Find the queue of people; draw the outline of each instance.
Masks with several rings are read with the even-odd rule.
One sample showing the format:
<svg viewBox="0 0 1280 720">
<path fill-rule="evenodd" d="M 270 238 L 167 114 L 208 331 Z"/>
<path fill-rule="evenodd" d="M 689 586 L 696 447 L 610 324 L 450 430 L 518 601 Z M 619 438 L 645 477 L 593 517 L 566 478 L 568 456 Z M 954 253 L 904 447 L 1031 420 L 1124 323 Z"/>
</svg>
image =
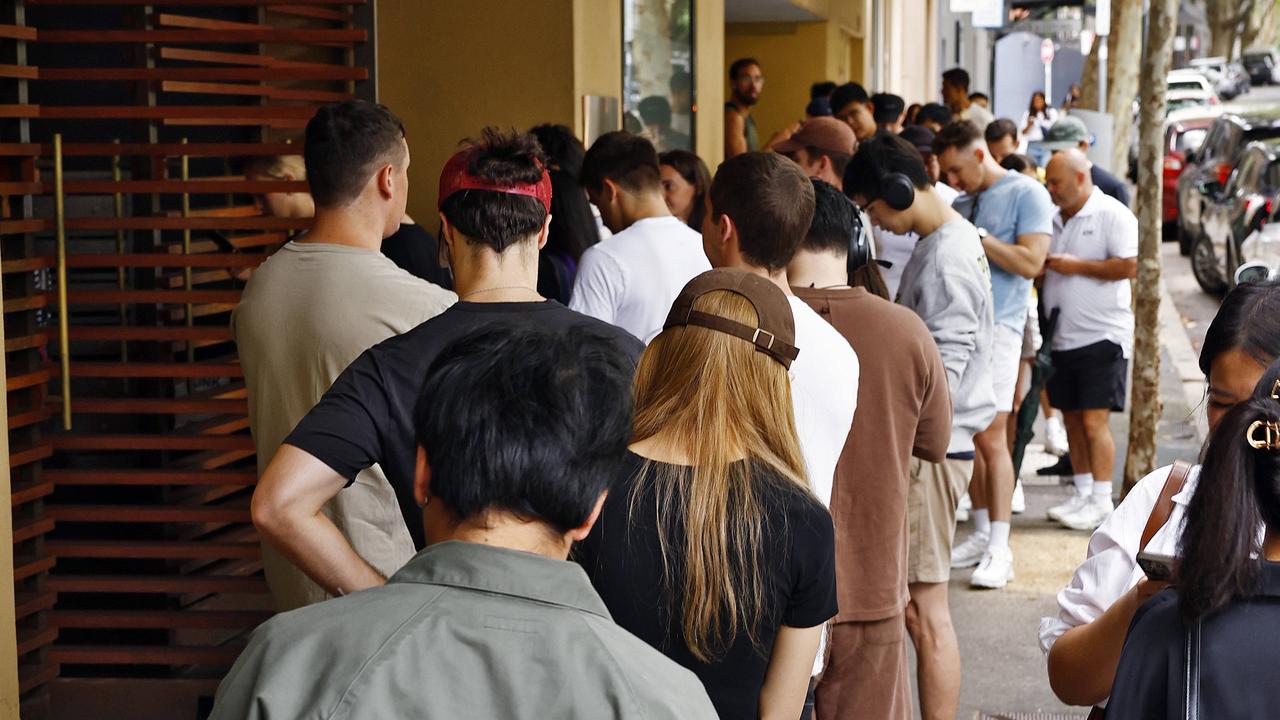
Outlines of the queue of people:
<svg viewBox="0 0 1280 720">
<path fill-rule="evenodd" d="M 945 104 L 918 105 L 853 84 L 816 84 L 806 119 L 762 142 L 750 113 L 764 84 L 758 61 L 734 62 L 726 113 L 726 160 L 714 172 L 687 150 L 660 153 L 645 135 L 609 132 L 586 147 L 565 126 L 541 125 L 526 133 L 485 128 L 441 168 L 431 265 L 448 280 L 435 284 L 390 259 L 385 244 L 405 227 L 409 150 L 402 125 L 387 108 L 353 100 L 324 107 L 309 123 L 301 166 L 251 171 L 307 178 L 312 193 L 267 205 L 273 212 L 314 214 L 314 223 L 253 273 L 232 323 L 244 366 L 260 475 L 251 506 L 278 615 L 260 628 L 218 691 L 213 718 L 437 716 L 441 717 L 902 718 L 956 718 L 962 662 L 947 595 L 953 570 L 972 567 L 971 587 L 999 590 L 1015 580 L 1009 528 L 1019 502 L 1011 439 L 1030 357 L 1046 344 L 1055 366 L 1045 405 L 1060 411 L 1074 495 L 1050 514 L 1066 527 L 1094 532 L 1087 557 L 1039 630 L 1053 690 L 1067 703 L 1125 708 L 1118 717 L 1157 717 L 1185 689 L 1168 685 L 1184 626 L 1195 627 L 1204 663 L 1214 663 L 1213 647 L 1250 640 L 1244 617 L 1274 592 L 1271 534 L 1280 430 L 1273 363 L 1280 353 L 1280 285 L 1244 285 L 1227 298 L 1203 349 L 1214 435 L 1202 466 L 1158 470 L 1114 506 L 1115 447 L 1108 416 L 1124 409 L 1133 330 L 1129 283 L 1136 273 L 1137 219 L 1099 184 L 1076 126 L 1035 98 L 1021 123 L 991 118 L 961 70 L 943 75 Z M 1190 586 L 1151 579 L 1137 557 L 1141 551 L 1182 558 Z M 1203 703 L 1219 702 L 1235 665 L 1202 670 Z M 1045 163 L 1017 151 L 1037 127 Z M 1222 484 L 1226 498 L 1194 493 L 1201 476 Z M 916 655 L 915 698 L 907 642 Z M 957 545 L 958 522 L 973 528 Z"/>
</svg>

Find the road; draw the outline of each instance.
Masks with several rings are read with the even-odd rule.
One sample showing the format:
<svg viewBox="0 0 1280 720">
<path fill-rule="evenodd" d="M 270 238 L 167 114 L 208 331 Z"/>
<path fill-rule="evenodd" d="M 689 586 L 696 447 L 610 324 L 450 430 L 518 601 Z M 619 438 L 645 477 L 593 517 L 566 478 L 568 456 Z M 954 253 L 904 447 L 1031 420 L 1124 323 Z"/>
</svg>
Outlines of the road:
<svg viewBox="0 0 1280 720">
<path fill-rule="evenodd" d="M 1085 554 L 1089 534 L 1065 530 L 1044 518 L 1047 508 L 1067 498 L 1069 491 L 1055 480 L 1036 478 L 1034 469 L 1054 462 L 1034 444 L 1022 472 L 1028 512 L 1015 517 L 1011 542 L 1015 555 L 1016 580 L 1002 591 L 976 591 L 968 589 L 968 571 L 955 571 L 950 586 L 952 611 L 963 658 L 963 673 L 960 718 L 1005 718 L 1023 720 L 1085 719 L 1087 709 L 1064 706 L 1053 695 L 1047 684 L 1044 658 L 1036 642 L 1040 617 L 1056 613 L 1055 593 L 1064 586 Z M 1198 453 L 1201 435 L 1194 418 L 1203 417 L 1201 377 L 1194 363 L 1220 299 L 1204 294 L 1195 282 L 1187 259 L 1179 255 L 1176 242 L 1162 244 L 1164 280 L 1173 312 L 1165 312 L 1162 328 L 1161 396 L 1164 408 L 1159 430 L 1159 462 L 1164 465 L 1180 458 L 1193 459 Z M 1113 415 L 1113 431 L 1117 444 L 1117 487 L 1127 444 L 1128 414 Z M 1243 106 L 1280 101 L 1280 88 L 1260 88 L 1234 103 Z M 972 530 L 966 523 L 958 528 L 957 543 Z"/>
</svg>

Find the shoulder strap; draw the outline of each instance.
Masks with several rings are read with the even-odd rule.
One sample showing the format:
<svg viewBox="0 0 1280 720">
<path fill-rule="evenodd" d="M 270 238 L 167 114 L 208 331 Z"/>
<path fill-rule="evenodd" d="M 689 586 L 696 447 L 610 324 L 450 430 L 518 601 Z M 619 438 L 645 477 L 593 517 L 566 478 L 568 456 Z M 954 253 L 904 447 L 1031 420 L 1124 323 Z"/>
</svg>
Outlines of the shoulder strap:
<svg viewBox="0 0 1280 720">
<path fill-rule="evenodd" d="M 1139 550 L 1144 550 L 1156 533 L 1168 522 L 1173 509 L 1173 498 L 1183 487 L 1193 466 L 1185 461 L 1180 460 L 1175 462 L 1156 502 L 1141 535 Z"/>
</svg>

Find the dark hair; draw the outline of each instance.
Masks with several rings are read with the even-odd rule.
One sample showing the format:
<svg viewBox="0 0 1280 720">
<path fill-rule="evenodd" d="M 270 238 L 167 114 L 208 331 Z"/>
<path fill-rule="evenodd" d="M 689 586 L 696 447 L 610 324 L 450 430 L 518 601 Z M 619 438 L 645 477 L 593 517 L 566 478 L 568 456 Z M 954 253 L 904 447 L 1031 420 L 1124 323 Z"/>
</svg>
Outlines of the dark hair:
<svg viewBox="0 0 1280 720">
<path fill-rule="evenodd" d="M 802 248 L 815 252 L 830 252 L 839 256 L 848 256 L 853 235 L 858 226 L 857 209 L 851 200 L 831 184 L 816 178 L 811 178 L 815 199 L 813 219 L 805 236 L 801 243 Z"/>
<path fill-rule="evenodd" d="M 906 114 L 906 120 L 907 124 L 912 124 L 916 123 L 919 112 L 923 106 L 921 103 L 912 103 L 907 107 Z"/>
<path fill-rule="evenodd" d="M 837 86 L 835 82 L 829 81 L 816 82 L 812 84 L 810 90 L 810 99 L 815 99 L 820 97 L 829 98 L 835 90 Z"/>
<path fill-rule="evenodd" d="M 954 148 L 962 150 L 969 148 L 973 143 L 983 138 L 983 134 L 976 124 L 967 120 L 959 120 L 946 125 L 936 136 L 933 142 L 932 148 L 934 155 L 940 155 L 948 148 Z"/>
<path fill-rule="evenodd" d="M 488 510 L 506 510 L 525 520 L 541 521 L 562 533 L 583 525 L 622 464 L 631 432 L 633 364 L 610 337 L 580 327 L 552 332 L 497 324 L 448 344 L 428 369 L 414 412 L 415 437 L 427 454 L 432 495 L 440 499 L 459 520 L 473 519 Z"/>
<path fill-rule="evenodd" d="M 1000 165 L 1005 169 L 1016 172 L 1024 172 L 1028 170 L 1037 170 L 1038 166 L 1033 158 L 1027 155 L 1016 153 L 1012 153 L 1001 160 Z"/>
<path fill-rule="evenodd" d="M 706 200 L 711 184 L 710 172 L 701 158 L 694 153 L 686 150 L 670 150 L 659 155 L 659 163 L 673 168 L 683 179 L 694 187 L 694 198 L 688 225 L 700 233 L 705 210 Z"/>
<path fill-rule="evenodd" d="M 968 72 L 962 68 L 957 67 L 945 71 L 942 76 L 943 81 L 968 93 L 970 82 L 970 77 Z"/>
<path fill-rule="evenodd" d="M 551 170 L 550 177 L 552 184 L 551 221 L 548 232 L 548 240 L 542 252 L 561 253 L 577 262 L 588 247 L 597 243 L 600 238 L 599 230 L 588 200 L 576 177 L 562 170 Z"/>
<path fill-rule="evenodd" d="M 902 116 L 905 110 L 904 100 L 900 96 L 884 93 L 877 93 L 870 98 L 874 108 L 873 117 L 877 124 L 886 124 L 895 122 Z"/>
<path fill-rule="evenodd" d="M 985 93 L 979 92 L 974 92 L 969 94 L 968 98 L 972 101 L 980 100 L 988 100 L 989 102 L 989 97 Z"/>
<path fill-rule="evenodd" d="M 1033 92 L 1029 101 L 1028 112 L 1033 118 L 1036 114 L 1035 105 L 1034 101 L 1037 96 L 1041 98 L 1044 102 L 1044 109 L 1046 111 L 1052 107 L 1044 92 L 1038 90 Z"/>
<path fill-rule="evenodd" d="M 1250 596 L 1258 590 L 1263 556 L 1257 537 L 1260 524 L 1280 530 L 1280 450 L 1252 448 L 1246 438 L 1254 422 L 1273 423 L 1280 421 L 1280 401 L 1271 397 L 1280 386 L 1280 360 L 1270 364 L 1250 398 L 1228 411 L 1210 436 L 1204 455 L 1200 483 L 1188 506 L 1180 542 L 1181 560 L 1178 570 L 1179 608 L 1185 621 L 1193 622 L 1227 605 L 1232 599 Z"/>
<path fill-rule="evenodd" d="M 820 158 L 825 157 L 830 159 L 833 173 L 837 176 L 842 177 L 851 159 L 851 155 L 843 153 L 838 153 L 814 146 L 806 146 L 805 150 L 811 161 L 815 162 Z"/>
<path fill-rule="evenodd" d="M 1007 118 L 1000 118 L 993 121 L 987 125 L 984 131 L 984 138 L 987 143 L 993 143 L 1006 136 L 1012 137 L 1016 143 L 1018 136 L 1018 129 L 1014 122 Z"/>
<path fill-rule="evenodd" d="M 530 129 L 529 133 L 537 139 L 547 159 L 548 169 L 553 170 L 559 169 L 576 178 L 580 176 L 585 149 L 583 144 L 568 126 L 557 124 L 541 124 Z"/>
<path fill-rule="evenodd" d="M 900 173 L 906 176 L 917 190 L 921 190 L 932 186 L 932 181 L 925 166 L 921 153 L 905 139 L 889 133 L 881 133 L 861 143 L 843 176 L 844 193 L 852 198 L 862 197 L 868 202 L 880 198 L 883 191 L 884 178 L 890 173 Z"/>
<path fill-rule="evenodd" d="M 1280 281 L 1240 284 L 1224 298 L 1206 333 L 1199 357 L 1199 367 L 1205 376 L 1209 377 L 1213 363 L 1222 353 L 1235 349 L 1241 350 L 1264 366 L 1271 364 L 1280 354 Z"/>
<path fill-rule="evenodd" d="M 673 70 L 668 83 L 670 91 L 674 92 L 683 91 L 687 91 L 692 89 L 692 78 L 689 72 L 680 68 Z"/>
<path fill-rule="evenodd" d="M 759 66 L 759 62 L 753 57 L 746 57 L 735 60 L 731 65 L 729 69 L 729 78 L 731 82 L 736 81 L 740 72 L 752 65 Z"/>
<path fill-rule="evenodd" d="M 926 121 L 932 121 L 937 123 L 941 127 L 945 127 L 952 122 L 953 115 L 950 109 L 944 105 L 937 103 L 927 103 L 921 107 L 916 116 L 916 123 L 921 124 Z"/>
<path fill-rule="evenodd" d="M 547 212 L 541 201 L 532 197 L 487 190 L 467 190 L 453 193 L 442 203 L 440 210 L 451 225 L 473 242 L 483 244 L 500 253 L 508 247 L 538 231 L 546 220 Z M 479 141 L 467 141 L 479 149 L 470 159 L 468 172 L 475 176 L 503 185 L 535 183 L 541 179 L 546 160 L 540 145 L 534 136 L 513 131 L 505 132 L 490 127 L 483 130 Z"/>
<path fill-rule="evenodd" d="M 317 207 L 340 208 L 351 203 L 360 195 L 373 173 L 384 164 L 404 165 L 406 153 L 404 147 L 405 130 L 402 122 L 384 106 L 356 99 L 320 106 L 307 124 L 305 132 L 304 159 L 310 191 Z"/>
<path fill-rule="evenodd" d="M 660 190 L 660 175 L 657 151 L 648 139 L 623 131 L 613 131 L 600 136 L 588 150 L 584 158 L 581 177 L 582 186 L 592 190 L 601 190 L 607 177 L 624 190 L 632 194 Z"/>
<path fill-rule="evenodd" d="M 855 82 L 848 82 L 835 89 L 831 97 L 830 103 L 833 114 L 837 114 L 852 103 L 864 103 L 869 102 L 870 98 L 864 87 Z"/>
<path fill-rule="evenodd" d="M 781 270 L 789 263 L 812 221 L 814 210 L 814 193 L 812 185 L 796 163 L 775 152 L 749 152 L 734 157 L 721 164 L 712 183 L 709 194 L 713 213 L 730 217 L 737 228 L 740 250 L 748 261 L 771 272 Z"/>
<path fill-rule="evenodd" d="M 671 126 L 672 116 L 672 109 L 668 100 L 664 96 L 647 96 L 639 102 L 637 109 L 640 116 L 645 125 L 657 125 L 663 127 Z"/>
</svg>

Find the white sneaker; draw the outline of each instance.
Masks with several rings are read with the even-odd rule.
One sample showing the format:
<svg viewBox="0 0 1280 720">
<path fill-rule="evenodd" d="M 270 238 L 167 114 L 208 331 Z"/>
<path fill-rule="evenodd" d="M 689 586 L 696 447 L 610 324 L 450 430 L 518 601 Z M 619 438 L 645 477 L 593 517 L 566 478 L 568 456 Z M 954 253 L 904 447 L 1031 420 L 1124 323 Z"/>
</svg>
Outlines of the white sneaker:
<svg viewBox="0 0 1280 720">
<path fill-rule="evenodd" d="M 1088 503 L 1091 495 L 1087 494 L 1083 494 L 1073 489 L 1073 494 L 1068 500 L 1049 509 L 1047 513 L 1048 518 L 1057 521 L 1061 522 L 1063 517 L 1078 511 Z"/>
<path fill-rule="evenodd" d="M 1086 503 L 1079 509 L 1072 513 L 1063 515 L 1058 521 L 1063 525 L 1073 530 L 1093 531 L 1107 518 L 1114 509 L 1111 498 L 1098 498 L 1091 495 Z"/>
<path fill-rule="evenodd" d="M 1055 416 L 1047 419 L 1045 429 L 1046 435 L 1045 450 L 1049 453 L 1060 457 L 1067 454 L 1068 450 L 1068 439 L 1063 422 L 1060 418 Z"/>
<path fill-rule="evenodd" d="M 990 538 L 989 533 L 974 532 L 964 542 L 953 548 L 951 558 L 951 567 L 957 569 L 977 566 L 985 554 Z"/>
<path fill-rule="evenodd" d="M 1012 514 L 1023 514 L 1026 509 L 1026 505 L 1025 496 L 1022 483 L 1020 479 L 1016 480 L 1011 502 L 1011 510 Z"/>
<path fill-rule="evenodd" d="M 972 503 L 967 491 L 961 498 L 958 504 L 956 512 L 956 520 L 958 523 L 963 522 L 968 522 L 971 515 Z"/>
<path fill-rule="evenodd" d="M 1014 579 L 1013 560 L 1013 555 L 1011 550 L 1007 548 L 991 548 L 982 558 L 978 568 L 973 572 L 970 582 L 971 587 L 994 589 L 1002 588 Z"/>
</svg>

